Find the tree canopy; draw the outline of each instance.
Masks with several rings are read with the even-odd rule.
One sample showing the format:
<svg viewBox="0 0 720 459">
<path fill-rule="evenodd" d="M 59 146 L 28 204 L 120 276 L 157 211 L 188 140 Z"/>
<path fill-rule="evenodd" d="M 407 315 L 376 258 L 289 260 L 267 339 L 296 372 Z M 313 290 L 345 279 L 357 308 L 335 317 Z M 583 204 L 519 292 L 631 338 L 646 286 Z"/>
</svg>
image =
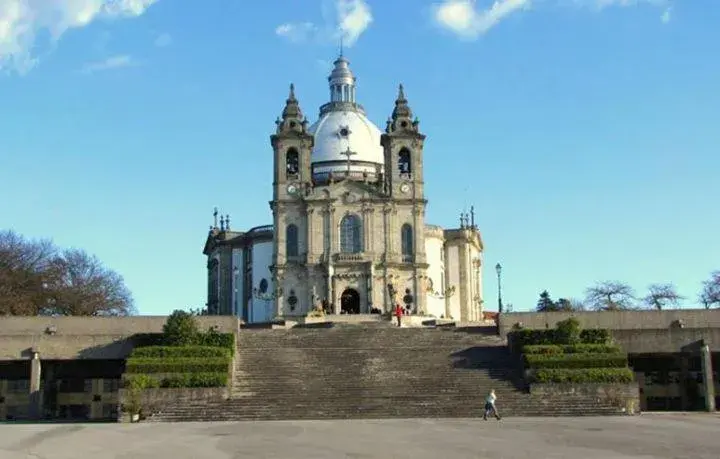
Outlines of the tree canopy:
<svg viewBox="0 0 720 459">
<path fill-rule="evenodd" d="M 105 267 L 98 258 L 78 249 L 69 249 L 61 250 L 48 240 L 30 240 L 12 231 L 0 231 L 0 315 L 21 315 L 25 316 L 42 315 L 77 316 L 122 316 L 134 314 L 135 310 L 132 295 L 119 274 Z"/>
</svg>

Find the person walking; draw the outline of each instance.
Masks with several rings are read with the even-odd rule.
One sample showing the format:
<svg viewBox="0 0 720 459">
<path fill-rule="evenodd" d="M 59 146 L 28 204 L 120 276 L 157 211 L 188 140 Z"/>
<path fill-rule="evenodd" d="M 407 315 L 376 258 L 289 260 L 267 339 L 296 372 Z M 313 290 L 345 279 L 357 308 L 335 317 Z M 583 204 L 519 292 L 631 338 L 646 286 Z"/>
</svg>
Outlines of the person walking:
<svg viewBox="0 0 720 459">
<path fill-rule="evenodd" d="M 493 388 L 489 393 L 485 399 L 485 403 L 483 419 L 487 420 L 488 415 L 493 414 L 498 421 L 501 419 L 497 409 L 496 404 L 497 397 Z"/>
<path fill-rule="evenodd" d="M 399 304 L 397 304 L 395 309 L 395 313 L 397 320 L 397 326 L 400 327 L 401 327 L 401 318 L 403 314 L 403 310 Z"/>
</svg>

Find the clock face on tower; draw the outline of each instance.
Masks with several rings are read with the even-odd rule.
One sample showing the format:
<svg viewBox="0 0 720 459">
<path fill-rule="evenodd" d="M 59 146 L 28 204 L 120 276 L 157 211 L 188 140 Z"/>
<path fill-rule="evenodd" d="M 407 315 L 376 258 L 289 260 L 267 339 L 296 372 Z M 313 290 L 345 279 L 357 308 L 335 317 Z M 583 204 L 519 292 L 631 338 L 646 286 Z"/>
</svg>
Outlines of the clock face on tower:
<svg viewBox="0 0 720 459">
<path fill-rule="evenodd" d="M 400 191 L 403 193 L 408 193 L 410 190 L 410 185 L 407 183 L 402 183 L 400 187 Z"/>
<path fill-rule="evenodd" d="M 287 192 L 292 195 L 294 195 L 297 193 L 298 189 L 297 185 L 295 184 L 289 184 L 287 187 Z"/>
</svg>

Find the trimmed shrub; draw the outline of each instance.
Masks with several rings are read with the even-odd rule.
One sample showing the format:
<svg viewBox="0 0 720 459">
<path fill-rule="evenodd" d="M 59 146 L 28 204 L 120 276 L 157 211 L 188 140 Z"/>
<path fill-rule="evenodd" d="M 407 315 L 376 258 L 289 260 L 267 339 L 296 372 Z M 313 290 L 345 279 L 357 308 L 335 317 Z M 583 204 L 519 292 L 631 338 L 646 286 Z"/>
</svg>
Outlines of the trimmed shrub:
<svg viewBox="0 0 720 459">
<path fill-rule="evenodd" d="M 568 345 L 580 343 L 580 334 L 581 332 L 580 323 L 574 316 L 557 323 L 555 329 L 555 339 L 557 344 L 563 344 Z"/>
<path fill-rule="evenodd" d="M 230 350 L 221 347 L 205 346 L 150 346 L 135 348 L 129 358 L 205 358 L 221 357 L 230 358 Z"/>
<path fill-rule="evenodd" d="M 632 383 L 634 380 L 634 375 L 631 369 L 627 368 L 588 368 L 584 369 L 539 369 L 534 375 L 533 382 L 540 383 Z"/>
<path fill-rule="evenodd" d="M 227 371 L 223 372 L 215 372 L 187 374 L 178 374 L 162 378 L 160 385 L 161 388 L 201 388 L 220 387 L 227 386 L 228 382 L 228 376 Z"/>
<path fill-rule="evenodd" d="M 163 334 L 168 345 L 175 346 L 184 346 L 196 344 L 199 331 L 194 317 L 188 312 L 180 310 L 176 310 L 167 317 L 167 322 L 163 325 Z"/>
<path fill-rule="evenodd" d="M 624 368 L 628 366 L 627 355 L 622 353 L 606 354 L 579 353 L 577 354 L 526 354 L 525 357 L 526 366 L 533 369 L 543 369 L 547 368 L 558 369 L 605 368 Z"/>
<path fill-rule="evenodd" d="M 219 333 L 211 328 L 208 332 L 197 335 L 197 339 L 196 344 L 202 346 L 215 347 L 228 349 L 232 355 L 235 350 L 235 339 L 233 333 Z"/>
<path fill-rule="evenodd" d="M 522 352 L 527 355 L 542 354 L 550 355 L 565 354 L 589 354 L 593 353 L 604 354 L 613 354 L 622 352 L 620 346 L 609 344 L 576 344 L 574 345 L 528 345 L 523 348 Z"/>
<path fill-rule="evenodd" d="M 605 329 L 583 329 L 580 334 L 580 342 L 586 344 L 606 344 L 610 343 L 611 339 L 611 335 L 609 330 Z"/>
<path fill-rule="evenodd" d="M 194 357 L 188 358 L 131 358 L 126 361 L 126 372 L 133 374 L 174 373 L 210 373 L 228 371 L 230 360 L 227 356 L 225 357 L 201 358 Z"/>
<path fill-rule="evenodd" d="M 558 331 L 555 329 L 545 329 L 541 330 L 527 329 L 508 332 L 508 338 L 512 342 L 515 349 L 520 349 L 530 345 L 553 345 L 562 344 L 563 337 L 558 337 Z M 579 343 L 584 344 L 608 344 L 610 340 L 610 334 L 608 330 L 600 329 L 586 329 L 579 332 Z"/>
<path fill-rule="evenodd" d="M 228 376 L 226 371 L 221 373 L 204 373 L 184 374 L 170 375 L 162 377 L 157 377 L 139 374 L 126 374 L 124 377 L 124 387 L 138 390 L 157 388 L 198 388 L 221 387 L 226 386 L 228 382 Z"/>
<path fill-rule="evenodd" d="M 123 383 L 125 388 L 132 390 L 139 390 L 151 388 L 155 388 L 159 387 L 159 380 L 153 376 L 142 374 L 124 374 L 123 377 Z"/>
</svg>

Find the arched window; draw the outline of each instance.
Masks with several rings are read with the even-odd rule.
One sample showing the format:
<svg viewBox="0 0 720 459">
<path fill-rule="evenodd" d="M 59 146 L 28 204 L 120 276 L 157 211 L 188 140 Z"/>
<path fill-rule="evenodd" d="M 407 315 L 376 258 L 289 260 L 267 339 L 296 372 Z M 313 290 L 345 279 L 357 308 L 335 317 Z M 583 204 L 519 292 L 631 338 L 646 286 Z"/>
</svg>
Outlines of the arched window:
<svg viewBox="0 0 720 459">
<path fill-rule="evenodd" d="M 291 178 L 295 176 L 299 173 L 299 155 L 298 151 L 294 148 L 290 148 L 286 153 L 286 172 L 287 178 Z"/>
<path fill-rule="evenodd" d="M 358 253 L 362 252 L 362 226 L 360 218 L 356 215 L 346 215 L 342 220 L 340 226 L 340 244 L 341 252 L 346 253 Z"/>
<path fill-rule="evenodd" d="M 399 172 L 402 174 L 412 174 L 411 163 L 411 152 L 406 148 L 402 148 L 398 154 L 398 162 Z"/>
<path fill-rule="evenodd" d="M 291 224 L 286 227 L 286 257 L 298 257 L 298 228 L 295 224 Z"/>
<path fill-rule="evenodd" d="M 413 257 L 414 250 L 413 245 L 413 230 L 411 225 L 406 223 L 402 226 L 401 231 L 401 246 L 403 261 L 407 262 L 411 262 Z"/>
</svg>

